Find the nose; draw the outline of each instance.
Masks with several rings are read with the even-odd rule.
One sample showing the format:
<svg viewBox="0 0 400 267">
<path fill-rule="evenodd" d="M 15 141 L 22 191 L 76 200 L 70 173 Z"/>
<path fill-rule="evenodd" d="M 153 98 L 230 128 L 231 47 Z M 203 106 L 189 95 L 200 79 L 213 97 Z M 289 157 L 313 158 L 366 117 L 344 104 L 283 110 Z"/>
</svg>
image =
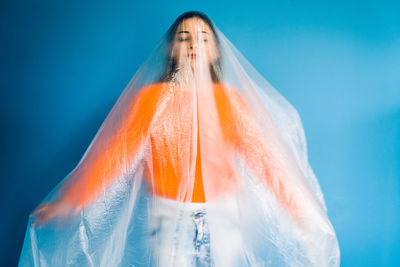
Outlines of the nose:
<svg viewBox="0 0 400 267">
<path fill-rule="evenodd" d="M 192 41 L 190 44 L 190 49 L 194 50 L 197 49 L 198 46 L 197 41 Z"/>
<path fill-rule="evenodd" d="M 195 50 L 198 48 L 198 37 L 195 38 L 194 37 L 190 43 L 190 49 Z"/>
</svg>

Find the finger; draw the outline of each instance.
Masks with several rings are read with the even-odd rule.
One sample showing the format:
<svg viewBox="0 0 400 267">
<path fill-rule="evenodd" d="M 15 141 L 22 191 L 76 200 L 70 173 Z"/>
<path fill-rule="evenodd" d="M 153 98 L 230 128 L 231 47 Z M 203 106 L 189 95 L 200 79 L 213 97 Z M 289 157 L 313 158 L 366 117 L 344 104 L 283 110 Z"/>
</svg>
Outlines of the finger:
<svg viewBox="0 0 400 267">
<path fill-rule="evenodd" d="M 36 217 L 35 218 L 32 224 L 30 225 L 32 226 L 36 226 L 37 228 L 41 228 L 41 227 L 44 223 L 44 222 L 48 220 L 48 216 L 46 212 L 42 212 Z"/>
<path fill-rule="evenodd" d="M 39 217 L 36 217 L 32 223 L 31 222 L 31 227 L 35 227 L 38 223 L 39 221 Z"/>
<path fill-rule="evenodd" d="M 30 214 L 29 217 L 32 217 L 36 215 L 36 214 L 40 211 L 36 210 Z"/>
<path fill-rule="evenodd" d="M 33 217 L 40 213 L 40 210 L 35 210 L 34 212 L 29 215 L 29 217 Z"/>
<path fill-rule="evenodd" d="M 39 213 L 43 210 L 47 208 L 48 208 L 49 204 L 47 203 L 45 204 L 43 204 L 38 207 L 34 212 L 29 215 L 29 217 L 35 216 L 35 215 Z"/>
</svg>

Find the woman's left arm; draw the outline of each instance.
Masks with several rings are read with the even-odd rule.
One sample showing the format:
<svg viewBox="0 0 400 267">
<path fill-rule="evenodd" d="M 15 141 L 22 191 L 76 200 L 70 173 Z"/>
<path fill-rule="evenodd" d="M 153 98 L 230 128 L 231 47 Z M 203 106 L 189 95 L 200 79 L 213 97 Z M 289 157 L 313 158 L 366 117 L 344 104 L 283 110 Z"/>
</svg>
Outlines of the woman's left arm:
<svg viewBox="0 0 400 267">
<path fill-rule="evenodd" d="M 271 190 L 281 204 L 298 222 L 302 223 L 305 215 L 304 210 L 308 198 L 294 182 L 293 175 L 299 175 L 293 159 L 285 157 L 283 144 L 277 135 L 277 131 L 274 127 L 272 120 L 266 110 L 264 116 L 268 116 L 270 123 L 271 133 L 276 133 L 271 135 L 271 140 L 267 140 L 262 134 L 252 113 L 246 101 L 239 91 L 228 87 L 224 87 L 215 91 L 215 97 L 220 115 L 221 121 L 221 126 L 224 130 L 226 138 L 231 142 L 244 158 L 247 163 L 256 174 Z"/>
</svg>

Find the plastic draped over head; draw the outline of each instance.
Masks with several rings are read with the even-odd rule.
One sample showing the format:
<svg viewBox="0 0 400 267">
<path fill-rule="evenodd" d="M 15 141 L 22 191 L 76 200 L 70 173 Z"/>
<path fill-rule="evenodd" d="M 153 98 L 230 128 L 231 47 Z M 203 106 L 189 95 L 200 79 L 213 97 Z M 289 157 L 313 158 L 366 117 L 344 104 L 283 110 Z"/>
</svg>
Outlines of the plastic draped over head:
<svg viewBox="0 0 400 267">
<path fill-rule="evenodd" d="M 126 87 L 78 164 L 49 194 L 31 215 L 20 260 L 20 266 L 193 266 L 202 264 L 209 266 L 339 266 L 339 249 L 335 232 L 327 216 L 325 202 L 316 178 L 308 162 L 304 132 L 298 113 L 246 60 L 217 28 L 207 16 L 198 12 L 189 12 L 180 16 L 166 33 Z"/>
</svg>

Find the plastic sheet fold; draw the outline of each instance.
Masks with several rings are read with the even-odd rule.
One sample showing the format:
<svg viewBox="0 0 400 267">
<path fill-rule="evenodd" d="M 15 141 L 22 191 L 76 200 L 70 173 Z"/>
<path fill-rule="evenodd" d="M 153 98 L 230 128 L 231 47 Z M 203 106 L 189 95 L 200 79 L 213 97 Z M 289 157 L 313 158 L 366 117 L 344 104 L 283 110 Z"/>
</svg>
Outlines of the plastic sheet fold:
<svg viewBox="0 0 400 267">
<path fill-rule="evenodd" d="M 30 216 L 18 266 L 279 266 L 339 266 L 340 254 L 336 235 L 328 217 L 323 195 L 308 160 L 305 136 L 301 120 L 295 108 L 256 71 L 207 16 L 198 12 L 188 12 L 179 17 L 159 41 L 149 57 L 138 70 L 120 96 L 77 165 L 43 200 Z"/>
</svg>

